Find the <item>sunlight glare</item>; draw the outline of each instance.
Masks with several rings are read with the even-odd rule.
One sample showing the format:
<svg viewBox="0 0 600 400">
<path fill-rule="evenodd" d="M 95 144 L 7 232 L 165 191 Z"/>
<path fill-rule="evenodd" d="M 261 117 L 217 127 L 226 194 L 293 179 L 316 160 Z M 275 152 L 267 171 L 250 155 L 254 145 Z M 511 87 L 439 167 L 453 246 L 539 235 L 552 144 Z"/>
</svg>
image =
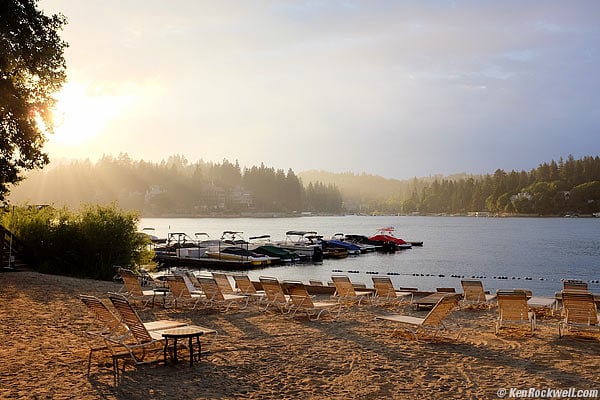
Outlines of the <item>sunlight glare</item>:
<svg viewBox="0 0 600 400">
<path fill-rule="evenodd" d="M 54 126 L 54 134 L 49 136 L 49 140 L 57 144 L 68 146 L 76 146 L 88 141 L 100 135 L 109 123 L 125 111 L 133 102 L 135 96 L 128 94 L 118 94 L 106 93 L 100 88 L 95 88 L 76 83 L 67 83 L 56 97 L 57 103 L 53 112 Z"/>
</svg>

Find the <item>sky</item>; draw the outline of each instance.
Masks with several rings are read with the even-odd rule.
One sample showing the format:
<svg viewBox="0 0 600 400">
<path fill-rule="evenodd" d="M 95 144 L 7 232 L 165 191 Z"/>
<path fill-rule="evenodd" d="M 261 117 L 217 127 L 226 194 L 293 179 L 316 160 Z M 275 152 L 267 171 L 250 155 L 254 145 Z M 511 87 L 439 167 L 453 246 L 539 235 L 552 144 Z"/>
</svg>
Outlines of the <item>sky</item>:
<svg viewBox="0 0 600 400">
<path fill-rule="evenodd" d="M 338 1 L 200 0 L 105 0 L 101 1 L 41 0 L 38 5 L 46 14 L 60 12 L 69 19 L 61 37 L 70 44 L 65 54 L 69 81 L 57 95 L 56 128 L 45 148 L 52 159 L 95 159 L 126 152 L 133 160 L 160 161 L 177 154 L 191 161 L 238 161 L 242 167 L 261 165 L 299 172 L 310 170 L 374 174 L 399 179 L 459 173 L 493 173 L 496 169 L 527 170 L 571 154 L 576 158 L 600 155 L 600 0 L 542 1 L 515 0 L 427 1 L 342 0 Z"/>
</svg>

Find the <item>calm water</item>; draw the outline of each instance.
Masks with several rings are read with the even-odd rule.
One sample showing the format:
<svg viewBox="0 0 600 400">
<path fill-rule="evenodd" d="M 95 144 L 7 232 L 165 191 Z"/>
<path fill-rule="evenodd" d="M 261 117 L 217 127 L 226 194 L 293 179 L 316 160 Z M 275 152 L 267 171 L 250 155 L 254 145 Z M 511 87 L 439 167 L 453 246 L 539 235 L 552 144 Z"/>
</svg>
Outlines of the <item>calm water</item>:
<svg viewBox="0 0 600 400">
<path fill-rule="evenodd" d="M 395 226 L 397 236 L 409 241 L 424 241 L 424 246 L 389 254 L 371 253 L 339 260 L 325 260 L 320 264 L 303 264 L 271 267 L 247 271 L 252 280 L 264 275 L 307 282 L 310 278 L 327 282 L 335 270 L 341 270 L 355 282 L 362 282 L 372 287 L 371 272 L 401 274 L 390 276 L 396 286 L 408 286 L 431 291 L 438 287 L 454 287 L 460 291 L 460 279 L 449 276 L 479 277 L 487 290 L 494 291 L 500 288 L 530 288 L 538 295 L 550 295 L 561 289 L 561 278 L 600 280 L 600 219 L 576 218 L 501 218 L 384 216 L 380 217 L 345 216 L 341 217 L 311 217 L 268 219 L 260 218 L 233 218 L 229 219 L 207 218 L 143 218 L 139 228 L 153 227 L 157 236 L 166 237 L 168 232 L 184 232 L 192 236 L 197 232 L 206 232 L 215 240 L 225 230 L 243 231 L 246 238 L 270 233 L 272 241 L 284 239 L 287 230 L 313 230 L 327 238 L 337 233 L 371 235 L 381 226 Z M 600 284 L 590 283 L 590 289 L 600 293 Z M 497 279 L 504 275 L 509 279 Z"/>
</svg>

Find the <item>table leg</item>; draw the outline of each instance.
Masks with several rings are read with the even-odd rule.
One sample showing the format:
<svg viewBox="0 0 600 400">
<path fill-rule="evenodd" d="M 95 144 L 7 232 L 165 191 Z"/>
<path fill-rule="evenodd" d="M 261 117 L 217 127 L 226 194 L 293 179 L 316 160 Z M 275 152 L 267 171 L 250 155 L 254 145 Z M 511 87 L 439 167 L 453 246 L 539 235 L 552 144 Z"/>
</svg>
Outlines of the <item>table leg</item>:
<svg viewBox="0 0 600 400">
<path fill-rule="evenodd" d="M 168 338 L 165 338 L 165 345 L 163 351 L 164 360 L 165 364 L 167 363 L 167 359 L 168 343 Z"/>
<path fill-rule="evenodd" d="M 174 343 L 173 358 L 175 363 L 177 363 L 178 360 L 177 355 L 177 337 L 173 337 Z"/>
<path fill-rule="evenodd" d="M 190 354 L 190 367 L 193 366 L 193 358 L 194 354 L 193 345 L 193 336 L 190 336 L 189 339 L 189 344 L 188 342 Z"/>
</svg>

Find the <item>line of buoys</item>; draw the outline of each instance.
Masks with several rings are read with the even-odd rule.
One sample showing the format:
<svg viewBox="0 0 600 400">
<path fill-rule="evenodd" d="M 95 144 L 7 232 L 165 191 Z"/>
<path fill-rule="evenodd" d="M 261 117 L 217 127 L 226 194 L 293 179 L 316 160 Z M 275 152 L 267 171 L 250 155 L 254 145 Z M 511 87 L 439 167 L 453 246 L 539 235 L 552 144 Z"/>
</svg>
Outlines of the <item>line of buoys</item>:
<svg viewBox="0 0 600 400">
<path fill-rule="evenodd" d="M 444 278 L 447 276 L 444 274 L 405 273 L 393 272 L 388 272 L 384 274 L 391 276 L 402 275 L 410 275 L 414 277 L 435 277 Z M 506 280 L 520 280 L 531 281 L 535 278 L 528 276 L 523 277 L 515 276 L 507 276 L 499 275 L 497 276 L 493 276 L 489 279 Z M 469 278 L 469 276 L 454 274 L 452 274 L 448 277 L 462 279 Z M 481 275 L 471 275 L 470 278 L 475 279 L 487 279 L 487 276 Z M 365 274 L 370 275 L 377 275 L 381 273 L 377 271 L 366 271 Z M 359 274 L 362 272 L 358 270 L 347 270 L 346 273 Z M 592 283 L 599 284 L 600 280 L 592 279 L 587 282 Z M 332 272 L 339 273 L 345 272 L 344 271 L 340 269 L 333 269 Z M 548 278 L 543 277 L 539 277 L 539 281 L 544 281 Z M 563 281 L 564 279 L 560 280 Z"/>
</svg>

